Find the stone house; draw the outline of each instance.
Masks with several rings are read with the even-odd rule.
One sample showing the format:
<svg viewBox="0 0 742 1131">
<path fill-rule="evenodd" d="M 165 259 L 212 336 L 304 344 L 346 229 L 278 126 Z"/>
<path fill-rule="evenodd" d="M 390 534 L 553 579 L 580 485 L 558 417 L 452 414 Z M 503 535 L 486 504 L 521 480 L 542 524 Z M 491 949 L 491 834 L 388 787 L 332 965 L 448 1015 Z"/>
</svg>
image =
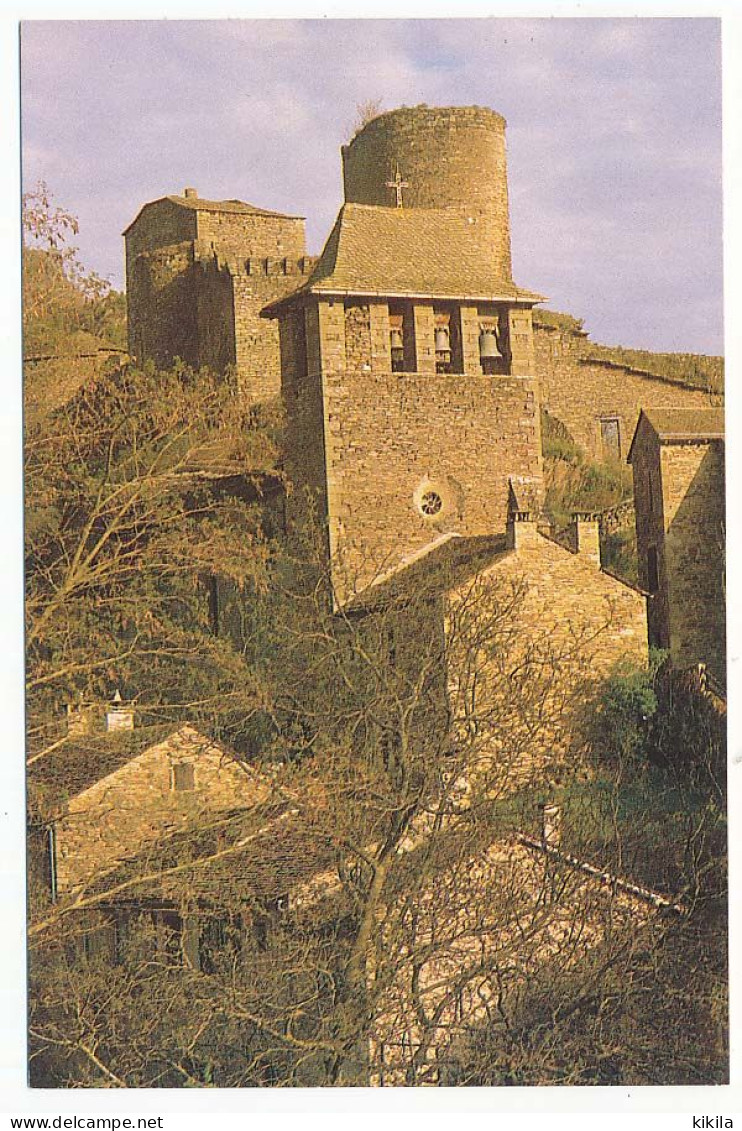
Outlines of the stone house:
<svg viewBox="0 0 742 1131">
<path fill-rule="evenodd" d="M 52 899 L 80 895 L 102 875 L 108 875 L 127 860 L 144 858 L 156 840 L 192 826 L 206 824 L 224 813 L 252 809 L 266 798 L 270 787 L 249 766 L 187 725 L 163 735 L 162 728 L 135 728 L 110 721 L 131 714 L 119 708 L 109 712 L 109 728 L 104 734 L 75 727 L 69 738 L 38 763 L 31 766 L 29 774 L 30 798 L 37 820 L 46 830 L 44 851 Z"/>
<path fill-rule="evenodd" d="M 674 667 L 682 669 L 702 664 L 725 687 L 726 653 L 725 602 L 725 509 L 724 414 L 722 408 L 643 409 L 628 454 L 633 474 L 639 569 L 642 584 L 651 595 L 648 610 L 649 639 L 652 645 L 668 650 Z"/>
</svg>

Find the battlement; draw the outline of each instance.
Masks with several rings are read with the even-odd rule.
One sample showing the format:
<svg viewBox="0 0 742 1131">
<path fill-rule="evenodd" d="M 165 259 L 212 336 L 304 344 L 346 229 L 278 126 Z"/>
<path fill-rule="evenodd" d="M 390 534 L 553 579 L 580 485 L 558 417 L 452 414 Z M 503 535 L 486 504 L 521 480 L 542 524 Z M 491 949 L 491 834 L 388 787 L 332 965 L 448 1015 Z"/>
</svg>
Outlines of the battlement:
<svg viewBox="0 0 742 1131">
<path fill-rule="evenodd" d="M 243 258 L 231 255 L 226 255 L 213 244 L 197 240 L 194 244 L 194 261 L 204 269 L 216 267 L 232 276 L 258 276 L 269 277 L 296 276 L 309 277 L 317 261 L 317 256 L 284 257 L 264 256 Z"/>
</svg>

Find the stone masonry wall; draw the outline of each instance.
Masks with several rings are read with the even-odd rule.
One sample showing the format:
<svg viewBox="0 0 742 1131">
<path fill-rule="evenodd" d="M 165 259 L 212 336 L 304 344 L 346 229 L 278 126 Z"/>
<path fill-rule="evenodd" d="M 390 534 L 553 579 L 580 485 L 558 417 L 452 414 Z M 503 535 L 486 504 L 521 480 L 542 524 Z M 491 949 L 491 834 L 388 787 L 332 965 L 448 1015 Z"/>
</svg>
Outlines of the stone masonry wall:
<svg viewBox="0 0 742 1131">
<path fill-rule="evenodd" d="M 170 201 L 162 200 L 145 207 L 125 235 L 127 311 L 129 352 L 133 355 L 154 356 L 161 352 L 157 342 L 157 317 L 152 307 L 157 297 L 154 288 L 154 269 L 145 268 L 139 257 L 150 254 L 158 249 L 181 246 L 181 255 L 187 255 L 187 250 L 183 246 L 196 238 L 196 224 L 195 213 L 179 208 Z M 182 268 L 173 259 L 170 280 L 160 276 L 162 286 L 176 277 Z M 169 331 L 167 350 L 176 344 Z M 160 264 L 163 265 L 163 257 L 158 257 Z"/>
<path fill-rule="evenodd" d="M 490 733 L 480 724 L 481 756 L 494 758 L 501 790 L 518 787 L 531 778 L 543 782 L 545 773 L 558 779 L 580 755 L 589 739 L 586 712 L 603 679 L 618 661 L 629 658 L 645 664 L 647 657 L 646 599 L 643 594 L 602 571 L 596 562 L 591 539 L 575 554 L 538 533 L 534 522 L 520 522 L 512 552 L 482 572 L 473 584 L 467 583 L 454 594 L 449 622 L 456 627 L 461 643 L 453 645 L 452 672 L 459 670 L 466 676 L 451 689 L 450 702 L 457 718 L 465 722 L 464 711 L 477 699 L 480 718 L 495 720 Z M 500 626 L 497 647 L 474 663 L 471 657 L 457 663 L 456 647 L 467 649 L 467 634 L 462 630 L 456 601 L 463 601 L 465 610 L 492 602 L 505 609 L 512 602 L 512 612 Z"/>
<path fill-rule="evenodd" d="M 65 814 L 55 825 L 58 891 L 64 893 L 90 881 L 94 876 L 142 853 L 147 844 L 194 821 L 199 815 L 257 804 L 268 792 L 259 780 L 190 728 L 183 728 L 180 732 L 146 751 L 121 768 L 70 800 Z M 172 766 L 184 760 L 194 763 L 195 788 L 191 791 L 177 791 L 172 788 Z"/>
<path fill-rule="evenodd" d="M 307 308 L 297 305 L 287 310 L 280 320 L 280 344 L 283 397 L 286 415 L 285 465 L 290 487 L 287 499 L 287 519 L 290 526 L 295 526 L 314 510 L 321 522 L 327 512 L 327 497 L 325 477 L 325 445 L 322 388 L 319 372 L 320 362 L 319 325 L 316 305 Z"/>
<path fill-rule="evenodd" d="M 243 265 L 231 265 L 236 373 L 240 390 L 252 401 L 266 400 L 280 395 L 281 375 L 279 330 L 277 320 L 262 318 L 260 312 L 268 304 L 284 296 L 301 285 L 311 270 L 312 260 L 303 257 L 299 260 L 273 260 L 268 273 L 264 264 L 251 259 L 249 272 Z"/>
<path fill-rule="evenodd" d="M 526 479 L 538 485 L 541 475 L 537 394 L 533 378 L 497 376 L 375 372 L 361 368 L 349 372 L 325 374 L 327 471 L 330 488 L 330 526 L 332 543 L 342 554 L 349 585 L 360 588 L 380 572 L 391 567 L 444 533 L 483 534 L 505 529 L 510 479 Z M 428 489 L 437 493 L 443 502 L 440 512 L 427 517 L 419 512 L 422 495 Z"/>
<path fill-rule="evenodd" d="M 336 592 L 340 601 L 444 534 L 489 534 L 506 528 L 510 483 L 532 503 L 540 496 L 542 474 L 538 399 L 535 378 L 525 375 L 437 374 L 435 368 L 433 308 L 431 304 L 416 304 L 413 311 L 417 342 L 417 373 L 392 373 L 389 355 L 388 314 L 386 303 L 353 304 L 323 301 L 307 308 L 306 337 L 307 375 L 297 379 L 297 320 L 282 319 L 282 347 L 287 420 L 287 471 L 295 491 L 289 507 L 298 515 L 303 489 L 310 488 L 317 502 L 319 518 L 328 520 L 330 552 L 336 565 Z M 440 497 L 441 506 L 426 514 L 422 505 L 427 491 Z"/>
<path fill-rule="evenodd" d="M 140 254 L 133 263 L 127 284 L 128 328 L 130 353 L 140 361 L 151 359 L 158 366 L 167 367 L 177 356 L 193 367 L 198 366 L 199 350 L 197 312 L 197 298 L 193 270 L 194 256 L 192 243 L 183 242 Z"/>
<path fill-rule="evenodd" d="M 668 590 L 670 651 L 674 666 L 683 667 L 706 662 L 717 677 L 724 679 L 726 660 L 724 573 L 724 545 L 725 523 L 724 496 L 724 446 L 717 443 L 663 444 L 661 454 L 662 494 L 665 530 L 665 560 Z"/>
<path fill-rule="evenodd" d="M 655 432 L 643 419 L 632 452 L 632 469 L 639 583 L 645 591 L 650 592 L 649 559 L 650 550 L 656 550 L 658 583 L 657 590 L 651 594 L 648 603 L 648 635 L 651 646 L 670 649 L 667 571 L 665 553 L 665 532 L 660 461 L 660 445 Z"/>
<path fill-rule="evenodd" d="M 407 186 L 401 190 L 404 208 L 452 208 L 464 214 L 478 225 L 482 241 L 489 246 L 498 272 L 510 279 L 511 266 L 507 174 L 504 119 L 491 109 L 477 107 L 431 108 L 420 106 L 390 111 L 372 120 L 342 150 L 345 197 L 346 202 L 393 206 L 396 200 L 395 192 L 386 185 L 398 169 Z"/>
<path fill-rule="evenodd" d="M 541 389 L 542 406 L 566 426 L 577 443 L 594 459 L 603 459 L 600 418 L 617 418 L 619 422 L 620 459 L 625 459 L 642 407 L 708 407 L 712 402 L 709 394 L 668 379 L 646 377 L 628 367 L 585 359 L 585 335 L 537 325 L 534 334 L 536 369 Z"/>
<path fill-rule="evenodd" d="M 306 254 L 304 218 L 263 215 L 256 213 L 233 213 L 202 210 L 197 212 L 197 230 L 195 238 L 214 247 L 225 256 L 249 257 L 300 258 Z"/>
</svg>

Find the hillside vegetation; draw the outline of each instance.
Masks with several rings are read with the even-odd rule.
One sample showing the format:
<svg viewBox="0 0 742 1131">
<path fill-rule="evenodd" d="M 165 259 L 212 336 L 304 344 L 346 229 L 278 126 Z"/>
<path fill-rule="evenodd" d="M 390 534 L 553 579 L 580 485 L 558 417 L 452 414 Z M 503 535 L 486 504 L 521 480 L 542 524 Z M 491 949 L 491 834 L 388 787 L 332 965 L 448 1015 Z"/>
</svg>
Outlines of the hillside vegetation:
<svg viewBox="0 0 742 1131">
<path fill-rule="evenodd" d="M 598 463 L 590 461 L 560 420 L 542 409 L 541 418 L 545 493 L 544 508 L 558 529 L 567 526 L 574 511 L 605 511 L 632 497 L 632 480 L 630 467 L 620 462 Z M 634 525 L 632 521 L 617 530 L 601 537 L 602 565 L 635 585 L 638 578 Z"/>
<path fill-rule="evenodd" d="M 691 387 L 700 388 L 720 396 L 724 394 L 724 357 L 687 353 L 665 353 L 599 344 L 590 342 L 584 329 L 584 322 L 570 315 L 548 310 L 534 310 L 534 325 L 551 327 L 584 336 L 584 358 L 622 365 L 641 372 L 681 382 Z"/>
</svg>

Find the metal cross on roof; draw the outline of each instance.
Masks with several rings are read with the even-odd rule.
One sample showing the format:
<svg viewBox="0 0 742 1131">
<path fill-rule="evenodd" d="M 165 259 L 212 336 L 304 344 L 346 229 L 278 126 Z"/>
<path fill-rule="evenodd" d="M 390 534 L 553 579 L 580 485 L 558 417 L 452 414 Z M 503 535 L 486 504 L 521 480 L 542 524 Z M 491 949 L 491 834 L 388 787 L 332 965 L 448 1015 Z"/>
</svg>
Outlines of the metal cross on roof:
<svg viewBox="0 0 742 1131">
<path fill-rule="evenodd" d="M 386 183 L 386 187 L 388 187 L 395 190 L 396 196 L 396 205 L 399 209 L 403 207 L 402 194 L 402 189 L 410 186 L 407 181 L 402 180 L 399 168 L 397 164 L 395 175 L 395 179 Z"/>
</svg>

